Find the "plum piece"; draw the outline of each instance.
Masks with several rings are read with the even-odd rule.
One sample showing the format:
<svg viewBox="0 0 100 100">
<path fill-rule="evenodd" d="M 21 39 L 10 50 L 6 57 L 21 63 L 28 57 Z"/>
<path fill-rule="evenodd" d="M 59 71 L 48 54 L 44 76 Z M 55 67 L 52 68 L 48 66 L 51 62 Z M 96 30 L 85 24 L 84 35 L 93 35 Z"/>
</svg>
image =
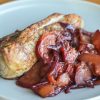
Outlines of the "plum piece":
<svg viewBox="0 0 100 100">
<path fill-rule="evenodd" d="M 47 75 L 48 79 L 49 82 L 53 84 L 56 84 L 56 79 L 58 75 L 58 72 L 62 73 L 62 70 L 63 64 L 56 61 L 54 63 L 53 61 Z"/>
<path fill-rule="evenodd" d="M 66 30 L 67 31 L 57 31 L 45 32 L 39 39 L 36 46 L 36 53 L 38 57 L 43 59 L 44 60 L 45 60 L 49 61 L 50 59 L 50 50 L 52 49 L 58 51 L 59 51 L 59 50 L 64 44 L 65 46 L 67 41 L 67 44 L 69 40 L 70 42 L 72 39 L 71 33 Z"/>
<path fill-rule="evenodd" d="M 79 36 L 79 42 L 82 44 L 89 43 L 90 41 L 90 36 L 85 35 L 82 33 L 80 33 Z"/>
<path fill-rule="evenodd" d="M 91 72 L 87 66 L 84 62 L 80 62 L 82 63 L 78 64 L 76 71 L 75 77 L 75 81 L 77 85 L 85 85 L 87 81 L 91 80 L 92 77 Z"/>
<path fill-rule="evenodd" d="M 94 45 L 89 43 L 85 44 L 82 44 L 80 45 L 78 50 L 80 53 L 81 54 L 86 53 L 97 54 L 97 50 L 96 52 Z"/>
<path fill-rule="evenodd" d="M 73 33 L 72 45 L 76 48 L 79 48 L 79 44 L 80 45 L 86 44 L 91 42 L 91 34 L 93 33 L 89 32 L 88 32 L 82 29 L 75 29 Z"/>
<path fill-rule="evenodd" d="M 80 54 L 81 55 L 85 53 L 95 54 L 99 54 L 98 53 L 93 44 L 88 43 L 86 44 L 82 44 L 80 45 L 78 50 Z"/>
<path fill-rule="evenodd" d="M 66 67 L 67 65 L 66 71 L 68 74 L 70 78 L 71 83 L 75 82 L 74 81 L 75 73 L 75 66 L 72 64 L 67 64 Z"/>
<path fill-rule="evenodd" d="M 49 97 L 54 96 L 60 93 L 63 89 L 63 87 L 58 87 L 47 82 L 42 82 L 44 83 L 35 84 L 37 85 L 32 86 L 32 89 L 35 93 L 44 98 L 45 97 Z"/>
<path fill-rule="evenodd" d="M 100 65 L 100 56 L 95 54 L 85 53 L 84 53 L 80 55 L 78 59 L 81 61 L 88 62 L 90 62 L 96 65 Z"/>
<path fill-rule="evenodd" d="M 100 52 L 100 31 L 98 30 L 97 30 L 92 38 L 92 41 L 96 49 Z"/>
<path fill-rule="evenodd" d="M 53 32 L 47 32 L 42 35 L 39 39 L 36 46 L 36 53 L 38 57 L 44 59 L 48 60 L 49 58 L 49 51 L 48 47 L 51 45 L 55 45 L 56 43 L 56 33 L 58 32 L 55 31 L 51 31 Z"/>
<path fill-rule="evenodd" d="M 38 88 L 38 93 L 40 96 L 45 97 L 49 96 L 49 95 L 54 93 L 54 86 L 52 85 L 47 84 Z"/>
<path fill-rule="evenodd" d="M 56 57 L 55 61 L 53 61 L 51 65 L 49 70 L 48 71 L 47 77 L 49 82 L 52 84 L 59 86 L 63 86 L 68 85 L 68 84 L 70 80 L 68 73 L 66 72 L 65 72 L 64 68 L 65 70 L 64 66 L 65 67 L 63 62 L 59 62 L 59 57 L 55 55 L 57 54 L 53 54 L 56 56 L 55 59 Z"/>
<path fill-rule="evenodd" d="M 100 76 L 100 64 L 96 65 L 95 63 L 92 67 L 92 71 L 95 76 Z"/>
<path fill-rule="evenodd" d="M 78 55 L 78 52 L 75 50 L 76 49 L 71 47 L 69 50 L 67 50 L 63 47 L 62 46 L 61 51 L 64 63 L 65 62 L 67 61 L 69 63 L 74 63 Z"/>
<path fill-rule="evenodd" d="M 89 63 L 93 64 L 92 65 L 91 68 L 94 75 L 96 76 L 100 76 L 100 56 L 95 54 L 83 53 L 85 54 L 83 54 L 79 56 L 79 60 Z"/>
<path fill-rule="evenodd" d="M 17 85 L 27 88 L 29 88 L 34 84 L 38 83 L 41 79 L 40 74 L 40 69 L 43 65 L 41 61 L 38 62 L 27 72 L 22 76 L 19 78 L 18 77 L 17 84 Z"/>
<path fill-rule="evenodd" d="M 45 65 L 41 67 L 40 70 L 40 77 L 42 78 L 46 77 L 47 74 L 50 67 L 50 64 L 43 64 Z"/>
<path fill-rule="evenodd" d="M 70 81 L 70 80 L 69 76 L 67 72 L 64 73 L 58 76 L 56 83 L 57 86 L 68 86 L 68 85 Z"/>
</svg>

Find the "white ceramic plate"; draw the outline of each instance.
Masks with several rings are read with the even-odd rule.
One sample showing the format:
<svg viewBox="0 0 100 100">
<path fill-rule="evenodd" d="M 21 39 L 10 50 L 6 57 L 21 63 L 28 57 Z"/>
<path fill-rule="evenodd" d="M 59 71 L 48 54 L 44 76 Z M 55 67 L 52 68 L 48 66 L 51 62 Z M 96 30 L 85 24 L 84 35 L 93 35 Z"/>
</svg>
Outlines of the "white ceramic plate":
<svg viewBox="0 0 100 100">
<path fill-rule="evenodd" d="M 64 13 L 64 14 L 71 13 L 76 13 L 82 16 L 85 21 L 85 28 L 90 31 L 95 31 L 96 29 L 100 29 L 100 6 L 98 5 L 82 1 L 60 0 L 27 0 L 23 0 L 21 1 L 17 1 L 3 5 L 0 6 L 0 37 L 1 37 L 8 34 L 13 32 L 17 29 L 22 29 L 31 24 L 38 21 L 55 12 Z M 41 98 L 33 93 L 33 92 L 27 89 L 19 88 L 21 87 L 16 86 L 15 81 L 9 80 L 5 80 L 1 78 L 0 79 L 0 100 L 4 100 L 2 99 L 5 98 L 9 100 L 42 100 L 42 98 Z M 62 93 L 54 97 L 48 98 L 45 99 L 48 100 L 77 100 L 90 99 L 100 100 L 100 96 L 99 98 L 100 92 L 100 86 L 96 86 L 94 89 L 88 88 L 80 89 L 76 90 L 72 90 L 71 93 L 67 94 Z"/>
</svg>

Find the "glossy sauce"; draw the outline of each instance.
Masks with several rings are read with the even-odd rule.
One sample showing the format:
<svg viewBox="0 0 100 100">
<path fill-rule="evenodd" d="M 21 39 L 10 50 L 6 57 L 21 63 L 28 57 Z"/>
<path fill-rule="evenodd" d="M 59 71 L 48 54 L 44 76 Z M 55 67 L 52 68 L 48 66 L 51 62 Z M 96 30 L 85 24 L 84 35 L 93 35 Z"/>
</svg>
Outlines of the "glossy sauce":
<svg viewBox="0 0 100 100">
<path fill-rule="evenodd" d="M 85 87 L 94 88 L 94 85 L 100 85 L 100 78 L 99 78 L 95 75 L 94 74 L 94 66 L 93 68 L 91 63 L 89 66 L 89 64 L 78 59 L 79 55 L 81 55 L 84 53 L 93 53 L 94 55 L 98 54 L 98 50 L 97 52 L 95 48 L 93 48 L 90 45 L 88 48 L 88 44 L 92 44 L 91 40 L 92 34 L 91 32 L 88 32 L 82 29 L 77 29 L 75 28 L 71 25 L 63 23 L 60 23 L 61 25 L 64 29 L 64 31 L 61 31 L 57 33 L 56 31 L 48 33 L 44 33 L 39 40 L 37 45 L 36 48 L 37 49 L 36 54 L 38 54 L 39 59 L 41 59 L 42 65 L 39 69 L 36 76 L 33 77 L 34 70 L 29 71 L 29 73 L 25 76 L 22 76 L 24 80 L 26 76 L 31 76 L 30 75 L 32 76 L 27 78 L 30 78 L 26 80 L 29 80 L 27 83 L 29 86 L 28 82 L 31 83 L 30 79 L 31 80 L 33 80 L 38 76 L 39 80 L 34 83 L 34 80 L 33 83 L 29 87 L 37 94 L 42 97 L 47 97 L 54 96 L 58 94 L 62 91 L 66 92 L 64 93 L 69 93 L 71 88 L 72 89 L 85 88 Z M 27 85 L 23 84 L 20 84 L 21 83 L 25 83 L 22 81 L 26 81 L 19 78 L 18 82 L 20 83 L 17 85 L 23 86 L 25 87 Z M 52 42 L 48 41 L 51 40 L 52 41 L 51 35 L 53 35 L 55 40 Z M 96 52 L 90 52 L 92 51 L 96 51 Z M 46 57 L 43 56 L 46 55 Z M 47 57 L 48 59 L 45 58 Z M 48 39 L 49 37 L 49 40 Z M 45 48 L 42 48 L 43 47 Z"/>
</svg>

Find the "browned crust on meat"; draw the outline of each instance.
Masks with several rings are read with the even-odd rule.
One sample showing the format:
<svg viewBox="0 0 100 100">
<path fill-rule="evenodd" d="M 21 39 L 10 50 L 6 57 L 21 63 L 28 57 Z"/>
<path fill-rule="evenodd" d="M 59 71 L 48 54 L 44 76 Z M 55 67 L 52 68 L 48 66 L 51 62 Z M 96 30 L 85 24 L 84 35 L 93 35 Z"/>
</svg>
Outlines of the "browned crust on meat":
<svg viewBox="0 0 100 100">
<path fill-rule="evenodd" d="M 41 35 L 42 34 L 46 31 L 57 30 L 63 29 L 59 23 L 57 22 L 66 22 L 71 23 L 71 20 L 68 16 L 67 14 L 65 17 L 65 15 L 57 13 L 55 13 L 51 15 L 41 21 L 34 24 L 28 27 L 19 33 L 18 32 L 17 37 L 15 34 L 15 38 L 13 35 L 14 38 L 13 39 L 10 35 L 10 38 L 9 36 L 4 38 L 1 42 L 0 47 L 0 58 L 2 62 L 0 62 L 0 75 L 5 78 L 13 78 L 17 77 L 21 75 L 25 72 L 29 70 L 32 66 L 32 65 L 36 63 L 37 59 L 36 55 L 35 54 L 35 47 L 36 43 L 38 40 L 38 39 Z M 80 24 L 77 24 L 79 25 L 75 27 L 80 27 L 82 26 L 81 20 L 83 20 L 77 15 L 72 14 L 72 15 L 69 16 L 76 16 L 74 20 L 77 20 L 80 21 Z M 70 20 L 66 20 L 69 18 Z M 75 26 L 75 23 L 73 25 Z M 77 21 L 76 22 L 78 23 Z"/>
</svg>

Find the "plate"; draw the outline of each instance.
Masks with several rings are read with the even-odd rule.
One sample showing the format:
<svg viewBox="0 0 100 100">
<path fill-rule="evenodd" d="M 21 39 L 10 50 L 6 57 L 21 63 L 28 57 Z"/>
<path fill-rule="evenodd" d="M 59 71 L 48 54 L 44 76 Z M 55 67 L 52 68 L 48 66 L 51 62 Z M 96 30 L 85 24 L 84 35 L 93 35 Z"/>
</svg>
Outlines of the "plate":
<svg viewBox="0 0 100 100">
<path fill-rule="evenodd" d="M 23 29 L 29 25 L 42 19 L 51 14 L 55 12 L 57 12 L 65 14 L 72 13 L 76 13 L 83 17 L 83 18 L 85 21 L 85 29 L 89 30 L 90 31 L 95 31 L 96 29 L 100 29 L 100 6 L 95 4 L 83 1 L 63 0 L 18 0 L 20 1 L 16 1 L 2 5 L 0 7 L 0 37 L 4 36 L 15 31 L 17 29 Z M 3 98 L 9 100 L 41 100 L 43 99 L 36 95 L 30 90 L 26 89 L 16 86 L 15 81 L 16 80 L 5 80 L 1 78 L 0 79 L 0 100 L 3 100 Z M 80 100 L 87 99 L 100 100 L 100 96 L 99 98 L 100 92 L 100 86 L 95 86 L 95 88 L 94 89 L 88 88 L 73 90 L 68 94 L 61 93 L 58 95 L 54 97 L 51 97 L 45 99 L 47 100 Z"/>
</svg>

